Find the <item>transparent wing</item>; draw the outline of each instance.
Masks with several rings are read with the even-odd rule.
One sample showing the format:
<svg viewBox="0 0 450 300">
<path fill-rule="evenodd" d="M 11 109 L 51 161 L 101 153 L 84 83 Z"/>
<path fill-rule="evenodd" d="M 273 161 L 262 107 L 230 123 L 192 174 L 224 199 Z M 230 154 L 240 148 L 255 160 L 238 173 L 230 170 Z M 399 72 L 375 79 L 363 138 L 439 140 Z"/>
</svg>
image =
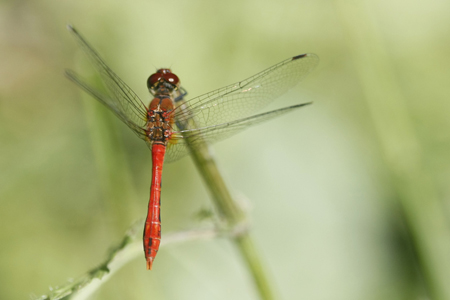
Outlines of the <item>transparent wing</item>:
<svg viewBox="0 0 450 300">
<path fill-rule="evenodd" d="M 138 96 L 132 91 L 130 87 L 126 84 L 108 67 L 97 53 L 73 27 L 68 26 L 68 29 L 72 34 L 95 67 L 106 87 L 109 95 L 104 95 L 88 85 L 78 76 L 72 71 L 66 71 L 67 77 L 76 83 L 82 88 L 92 95 L 97 99 L 104 104 L 111 110 L 126 124 L 141 137 L 140 132 L 146 123 L 146 119 L 147 111 L 145 106 Z"/>
<path fill-rule="evenodd" d="M 196 122 L 189 122 L 187 129 L 193 129 L 196 127 L 206 127 L 229 122 L 249 116 L 262 108 L 294 86 L 310 72 L 317 65 L 319 60 L 317 56 L 313 54 L 303 54 L 288 59 L 277 64 L 247 79 L 200 96 L 187 101 L 183 107 L 177 107 L 174 111 L 174 119 L 183 122 L 193 119 Z"/>
<path fill-rule="evenodd" d="M 88 93 L 105 105 L 121 120 L 133 130 L 137 134 L 139 138 L 145 140 L 146 138 L 145 129 L 131 120 L 128 115 L 125 114 L 124 111 L 119 109 L 115 106 L 110 104 L 115 102 L 108 96 L 103 94 L 92 87 L 83 81 L 80 77 L 70 70 L 66 70 L 66 76 L 71 80 L 77 84 Z"/>
<path fill-rule="evenodd" d="M 269 120 L 309 104 L 312 103 L 304 103 L 260 114 L 253 116 L 225 123 L 199 128 L 182 130 L 174 132 L 170 140 L 167 148 L 165 162 L 171 162 L 179 159 L 186 155 L 190 152 L 190 147 L 194 148 L 199 147 L 205 143 L 205 142 L 209 144 L 225 139 L 249 127 Z M 179 127 L 183 127 L 181 124 Z"/>
</svg>

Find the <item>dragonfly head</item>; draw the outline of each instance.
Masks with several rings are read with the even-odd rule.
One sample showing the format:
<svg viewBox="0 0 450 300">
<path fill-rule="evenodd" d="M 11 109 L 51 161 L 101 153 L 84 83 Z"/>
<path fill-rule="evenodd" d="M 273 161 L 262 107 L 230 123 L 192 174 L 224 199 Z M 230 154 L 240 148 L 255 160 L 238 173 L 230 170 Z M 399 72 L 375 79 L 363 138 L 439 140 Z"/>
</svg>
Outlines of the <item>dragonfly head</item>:
<svg viewBox="0 0 450 300">
<path fill-rule="evenodd" d="M 160 69 L 155 73 L 148 77 L 147 84 L 149 91 L 152 95 L 159 94 L 165 94 L 170 95 L 179 88 L 180 84 L 179 78 L 173 73 L 172 73 L 170 69 Z"/>
</svg>

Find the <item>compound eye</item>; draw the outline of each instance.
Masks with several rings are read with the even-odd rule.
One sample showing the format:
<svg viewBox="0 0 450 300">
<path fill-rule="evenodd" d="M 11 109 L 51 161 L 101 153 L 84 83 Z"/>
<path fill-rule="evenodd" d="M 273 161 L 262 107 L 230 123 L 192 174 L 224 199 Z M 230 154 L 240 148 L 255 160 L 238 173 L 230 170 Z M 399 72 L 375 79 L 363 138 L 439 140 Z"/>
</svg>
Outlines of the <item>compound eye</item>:
<svg viewBox="0 0 450 300">
<path fill-rule="evenodd" d="M 179 79 L 175 74 L 171 73 L 167 73 L 163 75 L 163 77 L 166 81 L 175 86 L 178 86 L 179 82 Z"/>
<path fill-rule="evenodd" d="M 162 78 L 162 74 L 158 73 L 155 73 L 150 76 L 149 77 L 147 81 L 147 85 L 148 89 L 150 89 L 154 87 L 160 80 Z"/>
</svg>

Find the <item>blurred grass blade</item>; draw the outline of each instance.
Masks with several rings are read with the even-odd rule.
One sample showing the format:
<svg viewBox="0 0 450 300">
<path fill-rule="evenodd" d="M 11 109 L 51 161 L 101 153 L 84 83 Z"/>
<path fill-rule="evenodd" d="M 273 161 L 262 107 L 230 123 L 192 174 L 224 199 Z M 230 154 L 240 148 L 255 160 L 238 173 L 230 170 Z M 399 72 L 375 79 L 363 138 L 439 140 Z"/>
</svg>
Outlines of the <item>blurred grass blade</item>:
<svg viewBox="0 0 450 300">
<path fill-rule="evenodd" d="M 440 300 L 450 299 L 450 228 L 444 209 L 425 161 L 424 154 L 415 131 L 411 114 L 395 73 L 394 65 L 386 48 L 382 34 L 375 22 L 372 9 L 364 6 L 367 2 L 351 2 L 336 0 L 336 4 L 348 43 L 348 47 L 353 57 L 362 87 L 387 165 L 391 172 L 392 186 L 396 191 L 400 202 L 418 259 L 418 263 L 430 298 Z"/>
</svg>

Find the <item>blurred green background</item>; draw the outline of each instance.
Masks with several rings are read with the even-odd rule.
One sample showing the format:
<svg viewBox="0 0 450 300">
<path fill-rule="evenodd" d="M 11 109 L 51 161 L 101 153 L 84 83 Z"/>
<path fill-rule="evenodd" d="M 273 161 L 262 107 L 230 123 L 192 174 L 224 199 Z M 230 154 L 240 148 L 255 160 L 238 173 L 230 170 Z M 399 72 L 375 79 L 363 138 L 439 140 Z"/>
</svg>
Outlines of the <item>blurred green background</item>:
<svg viewBox="0 0 450 300">
<path fill-rule="evenodd" d="M 150 150 L 127 127 L 62 75 L 66 67 L 88 77 L 92 70 L 65 27 L 68 22 L 75 26 L 115 70 L 143 99 L 149 100 L 144 80 L 158 67 L 171 67 L 192 97 L 248 77 L 289 57 L 307 52 L 316 53 L 321 59 L 319 67 L 298 86 L 275 102 L 270 109 L 311 101 L 315 104 L 247 131 L 214 146 L 216 158 L 231 189 L 250 211 L 254 239 L 281 299 L 425 299 L 445 299 L 444 281 L 450 282 L 444 267 L 449 262 L 447 250 L 450 185 L 450 100 L 450 1 L 304 1 L 300 0 L 258 1 L 1 1 L 0 8 L 0 299 L 25 299 L 47 293 L 49 286 L 61 285 L 97 265 L 133 222 L 146 214 L 151 172 Z M 258 299 L 253 284 L 235 247 L 224 238 L 170 245 L 160 250 L 152 272 L 146 271 L 143 255 L 121 270 L 92 298 L 102 299 Z M 189 157 L 166 166 L 163 177 L 162 208 L 163 234 L 201 226 L 195 216 L 199 210 L 211 208 L 208 193 Z"/>
</svg>

